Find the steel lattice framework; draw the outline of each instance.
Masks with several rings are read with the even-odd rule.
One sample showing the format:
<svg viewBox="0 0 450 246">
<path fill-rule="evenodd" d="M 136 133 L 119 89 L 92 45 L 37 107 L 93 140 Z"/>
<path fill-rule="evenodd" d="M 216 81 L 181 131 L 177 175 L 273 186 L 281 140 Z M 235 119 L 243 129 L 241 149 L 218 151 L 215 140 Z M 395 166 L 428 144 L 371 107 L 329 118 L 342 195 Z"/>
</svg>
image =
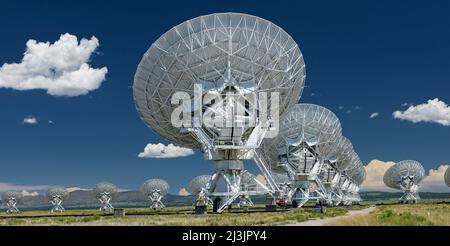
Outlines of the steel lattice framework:
<svg viewBox="0 0 450 246">
<path fill-rule="evenodd" d="M 398 189 L 402 190 L 405 194 L 398 200 L 402 203 L 416 203 L 418 199 L 420 199 L 418 192 L 419 184 L 425 176 L 425 171 L 421 163 L 417 161 L 411 160 L 405 160 L 397 163 L 388 169 L 384 175 L 383 180 L 385 185 L 389 187 L 394 189 Z"/>
<path fill-rule="evenodd" d="M 149 199 L 151 203 L 150 208 L 155 209 L 161 208 L 165 208 L 165 206 L 162 202 L 161 200 L 168 192 L 170 188 L 168 183 L 165 181 L 161 179 L 150 179 L 146 181 L 145 181 L 141 187 L 141 191 L 144 196 L 148 199 Z"/>
<path fill-rule="evenodd" d="M 59 212 L 61 213 L 65 211 L 64 207 L 62 206 L 62 202 L 69 196 L 69 192 L 66 189 L 58 187 L 54 187 L 56 188 L 52 188 L 48 189 L 46 194 L 47 198 L 53 206 L 50 212 L 52 213 Z"/>
<path fill-rule="evenodd" d="M 22 198 L 22 194 L 20 192 L 16 191 L 7 191 L 2 194 L 2 201 L 6 207 L 7 208 L 6 213 L 19 213 L 20 211 L 17 207 L 17 205 L 21 199 Z"/>
<path fill-rule="evenodd" d="M 111 203 L 112 198 L 116 195 L 118 191 L 117 187 L 113 184 L 108 182 L 103 182 L 99 183 L 94 187 L 93 192 L 96 198 L 97 198 L 101 205 L 99 209 L 101 211 L 107 211 L 111 212 L 114 208 L 112 204 Z"/>
<path fill-rule="evenodd" d="M 222 211 L 237 198 L 245 193 L 239 189 L 243 167 L 243 160 L 252 158 L 252 150 L 258 148 L 262 140 L 273 125 L 276 117 L 284 115 L 298 101 L 303 89 L 306 75 L 303 57 L 297 44 L 284 30 L 269 21 L 250 15 L 234 13 L 220 13 L 202 16 L 186 21 L 172 28 L 153 43 L 142 59 L 135 75 L 133 90 L 136 107 L 142 120 L 159 135 L 182 146 L 202 150 L 206 159 L 214 161 L 215 171 L 210 186 L 209 195 L 223 199 L 218 212 Z M 179 106 L 172 104 L 171 98 L 175 93 L 184 92 L 188 99 L 195 99 L 195 90 L 199 86 L 202 90 L 202 98 L 206 95 L 215 95 L 217 99 L 242 105 L 243 98 L 246 105 L 260 106 L 260 99 L 250 100 L 251 96 L 262 92 L 269 93 L 272 100 L 272 93 L 279 93 L 278 104 L 269 100 L 266 107 L 278 109 L 279 115 L 270 117 L 268 125 L 260 120 L 260 113 L 248 110 L 243 117 L 234 117 L 230 114 L 228 104 L 214 104 L 209 106 L 215 115 L 221 116 L 224 122 L 232 121 L 233 126 L 208 126 L 194 124 L 202 120 L 194 112 L 206 113 L 207 109 L 204 104 L 196 107 L 195 102 L 186 104 L 195 108 L 182 110 L 189 115 L 194 114 L 194 119 L 181 127 L 173 127 L 171 120 L 172 113 Z M 234 127 L 236 122 L 255 122 L 254 126 Z"/>
<path fill-rule="evenodd" d="M 444 176 L 444 180 L 446 184 L 446 185 L 450 187 L 450 167 L 448 167 L 446 171 Z"/>
</svg>

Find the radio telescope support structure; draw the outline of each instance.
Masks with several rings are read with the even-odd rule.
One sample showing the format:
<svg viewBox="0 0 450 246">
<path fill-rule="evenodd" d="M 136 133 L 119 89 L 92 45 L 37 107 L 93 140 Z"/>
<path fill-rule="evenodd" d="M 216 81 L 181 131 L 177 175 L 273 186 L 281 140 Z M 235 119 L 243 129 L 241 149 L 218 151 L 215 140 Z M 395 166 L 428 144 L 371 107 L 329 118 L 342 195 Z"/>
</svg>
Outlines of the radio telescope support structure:
<svg viewBox="0 0 450 246">
<path fill-rule="evenodd" d="M 117 188 L 114 184 L 106 182 L 102 182 L 102 183 L 97 184 L 94 189 L 93 192 L 95 196 L 101 204 L 99 210 L 101 211 L 108 212 L 112 212 L 114 209 L 113 204 L 112 206 L 111 201 L 113 197 L 117 192 Z"/>
<path fill-rule="evenodd" d="M 7 208 L 6 213 L 10 214 L 15 213 L 20 213 L 20 211 L 17 207 L 17 205 L 19 201 L 22 197 L 21 193 L 20 193 L 16 191 L 7 191 L 2 194 L 2 200 Z"/>
<path fill-rule="evenodd" d="M 325 162 L 329 157 L 337 140 L 341 135 L 341 127 L 338 118 L 329 110 L 317 105 L 307 104 L 296 104 L 283 120 L 280 126 L 280 133 L 276 138 L 264 140 L 261 149 L 257 151 L 259 159 L 254 160 L 278 172 L 284 172 L 290 179 L 290 189 L 282 193 L 288 200 L 292 202 L 293 207 L 300 207 L 310 200 L 319 200 L 320 203 L 331 202 L 331 198 L 322 180 L 321 175 L 325 166 Z"/>
<path fill-rule="evenodd" d="M 61 213 L 65 211 L 64 207 L 62 206 L 62 202 L 68 197 L 69 193 L 66 189 L 62 188 L 50 188 L 47 192 L 47 198 L 53 206 L 50 212 L 53 213 L 57 212 Z"/>
<path fill-rule="evenodd" d="M 383 180 L 386 185 L 391 188 L 398 189 L 402 190 L 404 194 L 398 201 L 405 204 L 410 203 L 416 203 L 418 199 L 420 199 L 418 192 L 419 184 L 423 179 L 425 175 L 425 171 L 423 167 L 419 162 L 411 160 L 405 160 L 397 163 L 393 166 L 388 169 L 384 175 Z"/>
<path fill-rule="evenodd" d="M 305 65 L 299 47 L 289 35 L 279 27 L 269 21 L 250 15 L 234 13 L 217 13 L 198 17 L 184 22 L 172 28 L 158 39 L 145 54 L 140 63 L 135 76 L 133 91 L 136 107 L 143 121 L 158 134 L 181 146 L 200 150 L 206 159 L 214 162 L 214 170 L 208 192 L 215 202 L 214 210 L 220 213 L 240 196 L 269 193 L 270 189 L 262 188 L 260 192 L 254 191 L 250 192 L 241 190 L 241 183 L 245 160 L 253 159 L 253 150 L 258 148 L 264 138 L 274 134 L 278 127 L 278 118 L 285 114 L 299 99 L 304 86 L 305 74 Z"/>
<path fill-rule="evenodd" d="M 144 182 L 144 183 L 141 188 L 141 192 L 143 193 L 146 198 L 150 200 L 150 208 L 155 210 L 158 209 L 165 208 L 165 206 L 161 201 L 164 196 L 168 193 L 169 189 L 169 185 L 166 181 L 159 179 L 151 179 Z"/>
</svg>

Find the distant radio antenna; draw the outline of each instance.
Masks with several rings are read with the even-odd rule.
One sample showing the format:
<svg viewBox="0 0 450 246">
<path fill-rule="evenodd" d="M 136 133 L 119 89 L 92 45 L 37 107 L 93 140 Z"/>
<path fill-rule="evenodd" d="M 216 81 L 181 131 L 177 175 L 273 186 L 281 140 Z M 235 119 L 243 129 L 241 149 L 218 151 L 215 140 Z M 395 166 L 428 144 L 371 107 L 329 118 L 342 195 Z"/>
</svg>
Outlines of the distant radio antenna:
<svg viewBox="0 0 450 246">
<path fill-rule="evenodd" d="M 195 203 L 194 202 L 195 210 L 196 214 L 205 214 L 207 211 L 207 207 L 212 207 L 213 205 L 213 201 L 208 196 L 209 185 L 212 178 L 212 176 L 210 175 L 200 175 L 191 180 L 189 184 L 189 192 L 193 195 L 197 196 Z"/>
<path fill-rule="evenodd" d="M 425 176 L 425 171 L 422 165 L 418 161 L 410 160 L 405 160 L 397 163 L 388 169 L 384 175 L 383 180 L 386 186 L 394 189 L 398 189 L 402 190 L 404 194 L 399 200 L 399 202 L 404 204 L 411 203 L 416 203 L 418 199 L 420 199 L 418 191 L 419 187 L 419 183 L 422 181 Z"/>
<path fill-rule="evenodd" d="M 15 213 L 19 213 L 20 211 L 17 207 L 17 205 L 22 197 L 22 195 L 20 192 L 16 191 L 7 191 L 2 194 L 2 200 L 5 205 L 7 208 L 7 209 L 6 213 L 10 213 L 8 214 Z"/>
<path fill-rule="evenodd" d="M 153 209 L 165 208 L 165 206 L 161 201 L 164 196 L 168 193 L 169 189 L 169 184 L 165 181 L 161 179 L 149 179 L 142 185 L 141 190 L 142 194 L 148 199 L 150 200 L 150 208 Z"/>
<path fill-rule="evenodd" d="M 66 189 L 62 188 L 50 188 L 47 192 L 47 198 L 51 203 L 53 206 L 51 210 L 51 213 L 59 212 L 61 213 L 65 211 L 64 207 L 62 206 L 62 202 L 69 196 L 69 192 Z"/>
<path fill-rule="evenodd" d="M 117 192 L 117 188 L 114 184 L 106 182 L 102 182 L 102 183 L 97 184 L 94 189 L 93 192 L 96 198 L 97 198 L 101 205 L 99 209 L 101 211 L 107 211 L 111 212 L 114 208 L 111 203 L 111 201 L 113 197 Z"/>
</svg>

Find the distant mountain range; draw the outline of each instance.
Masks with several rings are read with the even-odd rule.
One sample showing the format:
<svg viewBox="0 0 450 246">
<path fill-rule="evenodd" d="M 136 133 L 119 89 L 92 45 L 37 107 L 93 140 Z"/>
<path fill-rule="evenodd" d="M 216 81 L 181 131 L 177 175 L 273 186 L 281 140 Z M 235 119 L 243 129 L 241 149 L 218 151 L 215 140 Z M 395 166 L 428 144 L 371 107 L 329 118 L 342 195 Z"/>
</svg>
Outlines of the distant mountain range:
<svg viewBox="0 0 450 246">
<path fill-rule="evenodd" d="M 91 191 L 81 190 L 70 192 L 70 196 L 62 203 L 66 209 L 74 208 L 95 208 L 99 207 L 99 202 L 96 200 Z M 124 191 L 118 193 L 113 199 L 112 204 L 117 207 L 144 207 L 149 206 L 149 202 L 145 198 L 139 191 Z M 33 210 L 41 209 L 45 210 L 51 207 L 48 201 L 44 195 L 39 195 L 37 196 L 26 196 L 22 198 L 18 207 L 24 210 L 34 209 Z M 166 206 L 192 206 L 195 200 L 195 196 L 183 196 L 168 194 L 162 200 Z M 362 199 L 367 201 L 380 200 L 396 199 L 400 197 L 401 193 L 380 192 L 374 191 L 368 192 L 361 192 Z M 424 199 L 450 199 L 450 193 L 439 193 L 423 192 L 419 195 Z M 252 199 L 256 203 L 264 203 L 264 196 L 259 196 Z"/>
</svg>

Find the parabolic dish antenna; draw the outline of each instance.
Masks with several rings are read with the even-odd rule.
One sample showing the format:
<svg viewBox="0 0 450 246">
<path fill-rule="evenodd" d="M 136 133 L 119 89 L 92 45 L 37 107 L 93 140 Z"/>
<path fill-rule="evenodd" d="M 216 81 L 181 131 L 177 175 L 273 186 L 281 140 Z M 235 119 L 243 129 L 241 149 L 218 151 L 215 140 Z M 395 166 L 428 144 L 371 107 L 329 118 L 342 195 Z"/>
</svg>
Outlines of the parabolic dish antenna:
<svg viewBox="0 0 450 246">
<path fill-rule="evenodd" d="M 200 175 L 191 180 L 191 181 L 189 184 L 189 192 L 194 195 L 198 195 L 202 190 L 207 190 L 208 183 L 209 183 L 211 179 L 211 175 Z"/>
<path fill-rule="evenodd" d="M 163 137 L 182 146 L 193 148 L 199 148 L 203 145 L 194 136 L 182 134 L 179 129 L 172 126 L 171 115 L 177 105 L 172 104 L 170 99 L 175 92 L 185 92 L 194 97 L 194 84 L 201 84 L 205 90 L 211 90 L 219 92 L 230 86 L 246 89 L 256 92 L 263 91 L 280 93 L 280 113 L 283 113 L 298 101 L 304 85 L 305 76 L 305 66 L 302 55 L 295 41 L 284 30 L 272 23 L 259 17 L 238 13 L 217 13 L 198 17 L 184 22 L 172 28 L 155 41 L 143 57 L 136 72 L 133 89 L 136 107 L 143 121 L 156 132 Z"/>
<path fill-rule="evenodd" d="M 93 190 L 93 192 L 96 198 L 97 198 L 101 205 L 99 209 L 101 211 L 112 211 L 114 208 L 112 204 L 111 203 L 112 198 L 116 195 L 118 191 L 117 187 L 113 184 L 108 182 L 102 182 L 97 184 Z"/>
<path fill-rule="evenodd" d="M 151 203 L 150 208 L 155 209 L 161 208 L 165 208 L 164 204 L 161 201 L 164 196 L 168 193 L 169 189 L 169 184 L 165 181 L 161 179 L 150 179 L 146 181 L 145 181 L 141 187 L 141 191 L 144 196 L 148 199 L 149 199 Z"/>
<path fill-rule="evenodd" d="M 289 198 L 294 200 L 293 204 L 300 206 L 304 204 L 310 199 L 325 199 L 326 192 L 319 174 L 326 161 L 335 156 L 337 143 L 340 139 L 341 135 L 341 125 L 336 115 L 329 110 L 321 106 L 312 104 L 296 104 L 284 118 L 280 125 L 280 131 L 277 137 L 264 140 L 261 148 L 257 151 L 259 160 L 271 167 L 271 169 L 279 172 L 283 171 L 287 172 L 291 179 L 293 191 Z"/>
<path fill-rule="evenodd" d="M 189 184 L 189 192 L 194 195 L 197 196 L 196 200 L 194 204 L 195 208 L 195 212 L 198 214 L 202 214 L 206 213 L 206 207 L 212 207 L 213 205 L 213 201 L 208 197 L 209 183 L 211 182 L 212 176 L 210 175 L 200 175 L 191 180 Z"/>
<path fill-rule="evenodd" d="M 405 194 L 398 200 L 402 203 L 416 203 L 419 198 L 418 193 L 419 184 L 425 176 L 425 171 L 423 167 L 419 162 L 412 160 L 405 160 L 397 163 L 388 169 L 384 175 L 383 180 L 385 185 L 391 188 L 396 189 L 401 189 Z"/>
<path fill-rule="evenodd" d="M 280 131 L 277 137 L 265 139 L 258 152 L 263 161 L 271 165 L 272 170 L 276 170 L 285 171 L 285 164 L 279 159 L 300 149 L 304 146 L 314 146 L 315 151 L 324 159 L 329 159 L 335 151 L 333 147 L 335 147 L 336 143 L 341 136 L 341 126 L 339 120 L 335 114 L 329 110 L 321 106 L 312 104 L 296 104 L 289 113 L 285 116 L 280 125 Z M 291 163 L 296 166 L 292 167 L 297 169 L 297 165 L 302 165 L 303 163 Z"/>
<path fill-rule="evenodd" d="M 136 108 L 142 120 L 159 135 L 181 146 L 202 150 L 206 159 L 214 161 L 215 171 L 209 193 L 219 204 L 216 208 L 218 212 L 223 211 L 243 191 L 231 187 L 240 187 L 241 173 L 244 168 L 243 160 L 253 158 L 253 150 L 259 147 L 262 140 L 277 126 L 278 118 L 287 112 L 299 99 L 303 88 L 306 75 L 303 57 L 297 44 L 284 30 L 272 23 L 259 17 L 236 13 L 217 13 L 198 17 L 184 22 L 172 28 L 155 41 L 143 57 L 136 71 L 133 88 Z M 205 123 L 205 119 L 210 119 L 214 122 Z"/>
<path fill-rule="evenodd" d="M 20 211 L 17 207 L 17 205 L 21 199 L 22 198 L 22 194 L 20 192 L 16 191 L 5 191 L 2 195 L 2 201 L 5 205 L 7 209 L 6 213 L 19 213 Z"/>
<path fill-rule="evenodd" d="M 49 188 L 46 194 L 47 198 L 51 203 L 53 206 L 51 210 L 51 213 L 58 212 L 64 212 L 65 210 L 63 206 L 62 207 L 62 202 L 69 196 L 69 192 L 66 189 L 58 187 L 54 187 L 56 188 Z"/>
</svg>

